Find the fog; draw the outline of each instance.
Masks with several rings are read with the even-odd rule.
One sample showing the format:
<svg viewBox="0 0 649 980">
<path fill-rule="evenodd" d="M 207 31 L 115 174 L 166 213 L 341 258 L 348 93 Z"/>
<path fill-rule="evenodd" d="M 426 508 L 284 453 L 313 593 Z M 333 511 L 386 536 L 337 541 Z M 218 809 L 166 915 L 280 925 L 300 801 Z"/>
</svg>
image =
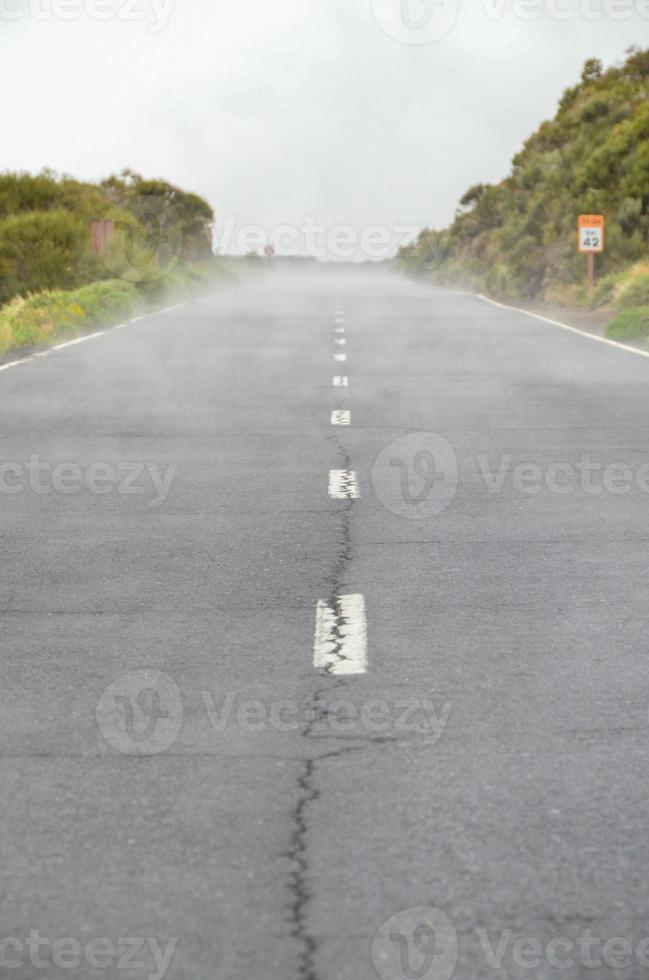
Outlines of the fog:
<svg viewBox="0 0 649 980">
<path fill-rule="evenodd" d="M 513 154 L 541 120 L 552 114 L 563 87 L 576 82 L 584 59 L 596 55 L 609 64 L 621 58 L 627 47 L 648 37 L 649 7 L 640 0 L 478 0 L 455 7 L 456 0 L 442 0 L 427 14 L 423 0 L 413 0 L 409 13 L 395 0 L 250 0 L 245 4 L 189 0 L 0 0 L 0 59 L 3 87 L 2 168 L 37 171 L 46 166 L 92 180 L 128 166 L 148 176 L 161 176 L 207 197 L 217 213 L 217 238 L 222 251 L 238 253 L 273 239 L 280 253 L 308 252 L 323 258 L 382 257 L 426 224 L 441 226 L 450 220 L 459 197 L 472 183 L 503 178 Z M 419 19 L 425 28 L 408 32 L 404 25 Z"/>
</svg>

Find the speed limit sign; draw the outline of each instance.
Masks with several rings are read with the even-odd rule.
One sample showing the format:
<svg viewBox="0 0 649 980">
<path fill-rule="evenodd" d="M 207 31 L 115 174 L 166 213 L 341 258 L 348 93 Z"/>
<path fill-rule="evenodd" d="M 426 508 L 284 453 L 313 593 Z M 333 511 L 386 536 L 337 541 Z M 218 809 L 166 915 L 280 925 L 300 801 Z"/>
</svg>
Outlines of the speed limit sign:
<svg viewBox="0 0 649 980">
<path fill-rule="evenodd" d="M 578 247 L 580 252 L 587 253 L 601 253 L 604 249 L 604 215 L 580 215 L 578 222 Z"/>
</svg>

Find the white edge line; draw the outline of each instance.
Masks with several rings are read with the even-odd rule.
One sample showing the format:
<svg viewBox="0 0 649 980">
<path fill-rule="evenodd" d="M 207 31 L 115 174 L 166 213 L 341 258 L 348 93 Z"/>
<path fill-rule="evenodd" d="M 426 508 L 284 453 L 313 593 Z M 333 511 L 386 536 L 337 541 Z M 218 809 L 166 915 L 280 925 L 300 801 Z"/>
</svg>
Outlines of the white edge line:
<svg viewBox="0 0 649 980">
<path fill-rule="evenodd" d="M 53 351 L 60 350 L 89 341 L 104 335 L 109 331 L 103 330 L 94 332 L 64 343 L 52 346 L 49 350 Z"/>
<path fill-rule="evenodd" d="M 146 318 L 163 314 L 182 307 L 188 305 L 189 300 L 161 310 L 147 313 L 122 323 L 117 324 L 100 331 L 95 331 L 78 338 L 51 347 L 47 349 L 5 364 L 0 364 L 0 372 L 28 363 L 38 358 L 49 356 L 54 351 L 61 350 L 96 338 L 104 335 L 113 330 L 123 329 L 131 323 L 139 322 Z"/>
<path fill-rule="evenodd" d="M 185 302 L 178 303 L 158 311 L 159 314 L 167 313 L 181 308 L 188 305 L 188 301 L 183 301 Z"/>
<path fill-rule="evenodd" d="M 525 309 L 512 306 L 498 302 L 482 294 L 473 294 L 482 300 L 494 306 L 524 314 L 535 319 L 576 334 L 596 342 L 602 343 L 615 348 L 647 358 L 649 355 L 649 351 L 644 351 L 634 347 L 594 334 L 588 332 L 556 320 L 537 314 Z"/>
<path fill-rule="evenodd" d="M 9 362 L 0 366 L 0 371 L 4 371 L 15 367 L 28 362 L 34 359 L 34 354 L 33 356 L 26 357 L 16 361 Z"/>
</svg>

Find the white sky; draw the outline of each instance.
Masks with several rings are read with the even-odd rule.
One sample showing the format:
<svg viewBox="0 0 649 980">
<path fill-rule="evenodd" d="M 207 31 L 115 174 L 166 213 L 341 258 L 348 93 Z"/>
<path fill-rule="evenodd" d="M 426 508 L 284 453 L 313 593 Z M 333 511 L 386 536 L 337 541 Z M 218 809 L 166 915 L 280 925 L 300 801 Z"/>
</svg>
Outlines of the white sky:
<svg viewBox="0 0 649 980">
<path fill-rule="evenodd" d="M 524 19 L 512 7 L 522 0 L 463 0 L 450 33 L 431 44 L 399 44 L 380 29 L 376 21 L 402 24 L 398 0 L 0 0 L 0 80 L 2 84 L 0 168 L 37 171 L 46 166 L 91 180 L 128 166 L 148 176 L 161 176 L 207 197 L 217 213 L 219 235 L 229 234 L 230 251 L 236 250 L 243 225 L 260 225 L 270 238 L 280 225 L 303 226 L 307 220 L 328 230 L 316 239 L 320 248 L 337 225 L 349 225 L 358 236 L 372 224 L 387 228 L 396 242 L 396 226 L 446 225 L 459 197 L 474 182 L 496 180 L 506 175 L 512 155 L 543 119 L 552 115 L 564 87 L 577 81 L 584 60 L 593 55 L 615 63 L 630 44 L 649 45 L 649 0 L 526 0 L 543 5 L 538 19 Z M 439 0 L 428 26 L 452 12 L 454 0 Z M 559 21 L 547 9 L 552 2 L 573 16 Z M 95 2 L 103 3 L 104 20 L 90 16 Z M 422 0 L 409 1 L 413 17 L 423 13 Z"/>
</svg>

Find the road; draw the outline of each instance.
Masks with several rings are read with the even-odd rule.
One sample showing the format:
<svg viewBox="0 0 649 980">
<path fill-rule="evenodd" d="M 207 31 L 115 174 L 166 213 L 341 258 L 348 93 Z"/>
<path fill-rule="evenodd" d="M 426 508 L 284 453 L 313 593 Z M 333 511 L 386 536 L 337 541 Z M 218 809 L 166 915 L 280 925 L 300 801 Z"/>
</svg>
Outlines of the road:
<svg viewBox="0 0 649 980">
<path fill-rule="evenodd" d="M 646 978 L 649 928 L 647 566 L 649 360 L 462 294 L 368 273 L 262 277 L 0 371 L 2 511 L 2 711 L 0 718 L 3 975 L 15 977 L 205 980 L 379 980 L 507 977 Z"/>
</svg>

